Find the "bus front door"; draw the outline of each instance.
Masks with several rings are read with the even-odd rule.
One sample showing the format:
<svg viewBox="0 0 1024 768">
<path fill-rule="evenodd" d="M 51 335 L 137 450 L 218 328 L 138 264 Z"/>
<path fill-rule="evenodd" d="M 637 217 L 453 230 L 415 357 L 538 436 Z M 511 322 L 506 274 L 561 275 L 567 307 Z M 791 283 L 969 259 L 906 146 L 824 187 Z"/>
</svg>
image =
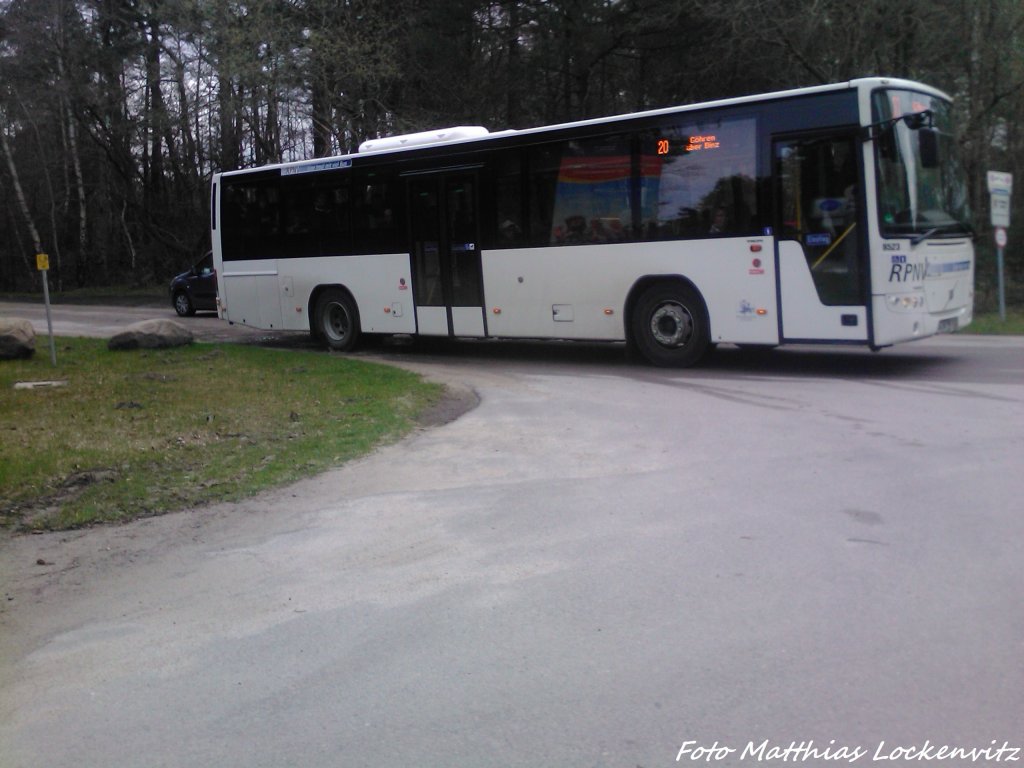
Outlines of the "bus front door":
<svg viewBox="0 0 1024 768">
<path fill-rule="evenodd" d="M 788 341 L 866 341 L 868 337 L 867 296 L 867 252 L 858 156 L 861 144 L 853 134 L 778 139 L 774 144 L 775 197 L 777 201 L 775 228 L 778 247 L 778 274 L 781 303 L 782 336 Z"/>
<path fill-rule="evenodd" d="M 482 302 L 481 259 L 479 250 L 477 188 L 475 174 L 460 172 L 412 176 L 409 181 L 412 245 L 412 272 L 418 331 L 422 335 L 480 337 L 486 335 Z"/>
</svg>

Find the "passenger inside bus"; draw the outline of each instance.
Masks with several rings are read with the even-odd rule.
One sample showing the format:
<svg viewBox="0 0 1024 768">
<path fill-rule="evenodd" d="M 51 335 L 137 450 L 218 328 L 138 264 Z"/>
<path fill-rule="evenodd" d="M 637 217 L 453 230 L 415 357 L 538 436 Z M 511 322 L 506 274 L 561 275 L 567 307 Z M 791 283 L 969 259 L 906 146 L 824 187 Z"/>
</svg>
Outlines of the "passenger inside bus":
<svg viewBox="0 0 1024 768">
<path fill-rule="evenodd" d="M 708 230 L 708 235 L 722 235 L 729 234 L 730 228 L 728 222 L 728 215 L 724 206 L 717 206 L 713 211 L 711 224 Z"/>
</svg>

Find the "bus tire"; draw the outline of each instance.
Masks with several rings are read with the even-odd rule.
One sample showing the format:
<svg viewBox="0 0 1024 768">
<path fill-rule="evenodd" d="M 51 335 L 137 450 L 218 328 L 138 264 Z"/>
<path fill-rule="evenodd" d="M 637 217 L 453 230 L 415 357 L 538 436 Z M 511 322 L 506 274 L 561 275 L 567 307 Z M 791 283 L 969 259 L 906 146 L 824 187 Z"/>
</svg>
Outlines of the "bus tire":
<svg viewBox="0 0 1024 768">
<path fill-rule="evenodd" d="M 315 335 L 322 339 L 330 349 L 337 351 L 350 351 L 355 347 L 360 335 L 360 325 L 357 307 L 349 294 L 342 290 L 332 289 L 324 292 L 317 300 L 314 319 L 315 325 Z"/>
<path fill-rule="evenodd" d="M 687 285 L 679 283 L 662 282 L 653 285 L 644 290 L 636 302 L 632 316 L 632 339 L 641 355 L 652 364 L 662 367 L 686 367 L 694 365 L 706 355 L 710 348 L 710 327 L 706 305 L 698 291 Z"/>
</svg>

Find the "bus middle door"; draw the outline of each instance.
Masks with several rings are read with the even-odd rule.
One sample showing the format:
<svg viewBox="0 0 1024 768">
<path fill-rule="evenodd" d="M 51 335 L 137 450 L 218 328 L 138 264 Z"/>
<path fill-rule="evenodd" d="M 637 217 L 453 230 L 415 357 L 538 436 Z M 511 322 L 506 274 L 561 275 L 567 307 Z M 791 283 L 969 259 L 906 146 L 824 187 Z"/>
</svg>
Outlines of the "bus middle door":
<svg viewBox="0 0 1024 768">
<path fill-rule="evenodd" d="M 471 172 L 450 172 L 413 176 L 409 180 L 412 242 L 412 268 L 418 332 L 424 335 L 482 337 L 486 335 L 482 296 L 476 176 Z"/>
</svg>

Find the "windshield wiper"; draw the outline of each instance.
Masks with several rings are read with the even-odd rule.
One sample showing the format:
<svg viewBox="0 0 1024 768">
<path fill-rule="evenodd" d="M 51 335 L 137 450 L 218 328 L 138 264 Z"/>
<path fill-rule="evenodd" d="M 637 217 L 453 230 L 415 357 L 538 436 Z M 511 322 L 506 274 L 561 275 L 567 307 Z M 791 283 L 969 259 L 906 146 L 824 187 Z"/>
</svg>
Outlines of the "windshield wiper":
<svg viewBox="0 0 1024 768">
<path fill-rule="evenodd" d="M 924 240 L 936 234 L 941 228 L 939 227 L 933 227 L 925 232 L 911 237 L 910 241 L 912 247 L 919 245 Z"/>
<path fill-rule="evenodd" d="M 922 233 L 911 236 L 910 241 L 912 246 L 916 246 L 925 240 L 939 233 L 945 233 L 946 237 L 964 237 L 973 239 L 976 235 L 974 229 L 968 224 L 961 222 L 957 222 L 954 224 L 949 224 L 933 227 Z M 962 233 L 956 230 L 958 227 L 963 229 Z"/>
</svg>

